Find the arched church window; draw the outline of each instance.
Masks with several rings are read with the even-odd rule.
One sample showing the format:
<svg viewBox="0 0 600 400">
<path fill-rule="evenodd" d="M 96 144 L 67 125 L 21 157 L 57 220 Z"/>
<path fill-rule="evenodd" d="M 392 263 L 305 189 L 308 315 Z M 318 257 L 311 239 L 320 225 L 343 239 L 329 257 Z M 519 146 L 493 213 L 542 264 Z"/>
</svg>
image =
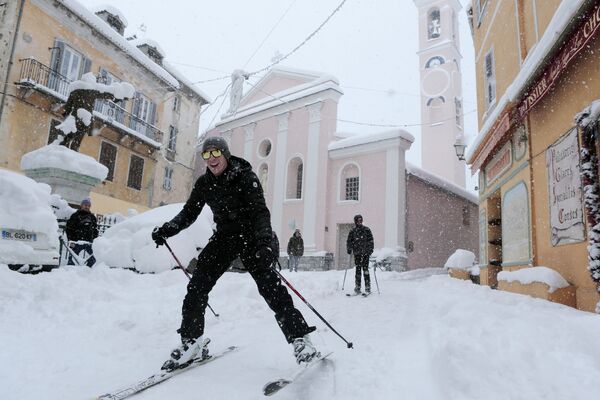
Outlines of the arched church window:
<svg viewBox="0 0 600 400">
<path fill-rule="evenodd" d="M 427 106 L 429 106 L 433 107 L 442 105 L 445 103 L 445 99 L 443 96 L 439 96 L 437 97 L 429 98 L 429 100 L 427 102 Z"/>
<path fill-rule="evenodd" d="M 268 179 L 268 165 L 265 163 L 260 166 L 258 172 L 259 180 L 263 189 L 263 193 L 264 191 L 266 193 L 267 189 Z"/>
<path fill-rule="evenodd" d="M 441 28 L 440 11 L 438 8 L 434 8 L 429 12 L 428 17 L 428 39 L 435 39 L 440 37 L 441 33 Z"/>
<path fill-rule="evenodd" d="M 360 172 L 358 166 L 355 164 L 347 164 L 343 169 L 341 173 L 341 177 L 340 186 L 341 189 L 340 198 L 343 201 L 358 201 L 360 197 Z"/>
<path fill-rule="evenodd" d="M 445 63 L 445 59 L 443 57 L 439 56 L 434 56 L 428 60 L 425 66 L 426 69 L 435 68 L 436 68 Z"/>
<path fill-rule="evenodd" d="M 302 199 L 303 174 L 303 163 L 301 157 L 294 157 L 288 162 L 287 176 L 286 199 Z"/>
</svg>

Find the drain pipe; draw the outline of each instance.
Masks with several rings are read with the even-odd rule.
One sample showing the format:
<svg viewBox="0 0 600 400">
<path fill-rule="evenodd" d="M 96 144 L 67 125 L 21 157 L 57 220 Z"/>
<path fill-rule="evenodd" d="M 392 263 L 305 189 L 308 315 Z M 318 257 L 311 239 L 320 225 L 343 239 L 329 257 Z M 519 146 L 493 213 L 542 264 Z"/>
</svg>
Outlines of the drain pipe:
<svg viewBox="0 0 600 400">
<path fill-rule="evenodd" d="M 16 42 L 18 37 L 20 25 L 22 18 L 23 11 L 26 0 L 21 0 L 20 3 L 16 26 L 9 58 L 8 60 L 6 76 L 3 86 L 2 93 L 2 99 L 0 103 L 0 123 L 3 115 L 3 111 L 6 95 L 7 97 L 8 82 L 13 62 L 14 52 L 15 54 Z"/>
</svg>

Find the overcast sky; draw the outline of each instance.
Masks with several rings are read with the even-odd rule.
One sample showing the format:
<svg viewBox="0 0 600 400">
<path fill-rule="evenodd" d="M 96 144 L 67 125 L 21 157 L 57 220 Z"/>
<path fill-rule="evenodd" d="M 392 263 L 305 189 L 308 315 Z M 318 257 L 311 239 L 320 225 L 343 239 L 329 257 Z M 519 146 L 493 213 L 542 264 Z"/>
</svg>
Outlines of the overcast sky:
<svg viewBox="0 0 600 400">
<path fill-rule="evenodd" d="M 107 3 L 120 10 L 128 20 L 127 36 L 136 35 L 156 40 L 166 53 L 166 59 L 195 82 L 224 76 L 239 68 L 249 72 L 259 70 L 269 65 L 276 54 L 287 54 L 309 36 L 341 2 L 341 0 L 256 0 L 250 1 L 228 0 L 211 1 L 172 0 L 78 0 L 89 7 Z M 368 124 L 397 125 L 416 125 L 420 123 L 419 95 L 419 65 L 416 53 L 418 44 L 417 36 L 418 18 L 417 10 L 412 0 L 347 0 L 345 4 L 317 34 L 280 65 L 327 73 L 337 77 L 344 92 L 339 104 L 338 118 Z M 476 135 L 475 90 L 473 47 L 464 8 L 459 15 L 463 76 L 463 91 L 466 135 L 469 142 Z M 216 100 L 201 116 L 202 130 L 215 123 L 228 108 L 228 97 L 217 114 L 222 98 L 217 96 L 224 91 L 230 80 L 225 79 L 199 85 L 200 89 Z M 421 166 L 420 126 L 402 127 L 415 136 L 416 141 L 407 155 L 408 161 Z M 338 131 L 362 133 L 381 131 L 389 128 L 338 122 Z M 256 76 L 250 82 L 256 82 L 260 76 Z M 251 86 L 245 85 L 244 90 L 248 91 Z M 461 0 L 463 6 L 468 0 Z"/>
</svg>

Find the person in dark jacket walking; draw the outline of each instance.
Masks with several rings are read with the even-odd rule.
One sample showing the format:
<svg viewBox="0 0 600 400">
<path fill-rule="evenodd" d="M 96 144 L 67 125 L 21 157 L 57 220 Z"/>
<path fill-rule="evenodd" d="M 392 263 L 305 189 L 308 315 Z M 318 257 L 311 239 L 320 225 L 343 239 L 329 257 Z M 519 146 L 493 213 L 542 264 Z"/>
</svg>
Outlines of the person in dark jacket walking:
<svg viewBox="0 0 600 400">
<path fill-rule="evenodd" d="M 366 294 L 369 294 L 371 290 L 370 286 L 369 263 L 369 256 L 373 253 L 374 247 L 373 235 L 370 229 L 363 225 L 363 219 L 361 215 L 355 215 L 354 219 L 355 227 L 353 227 L 349 233 L 347 240 L 347 254 L 354 254 L 355 264 L 356 269 L 355 276 L 355 294 L 360 294 L 361 290 L 361 269 L 364 276 Z"/>
<path fill-rule="evenodd" d="M 226 141 L 220 137 L 210 137 L 204 141 L 201 154 L 207 165 L 206 173 L 198 178 L 182 211 L 171 220 L 153 231 L 152 237 L 158 246 L 166 243 L 166 239 L 189 227 L 196 219 L 206 204 L 211 208 L 216 226 L 216 231 L 198 257 L 197 267 L 188 285 L 182 308 L 182 320 L 179 332 L 182 344 L 171 352 L 171 358 L 165 362 L 162 368 L 168 370 L 174 369 L 194 358 L 200 351 L 203 357 L 208 354 L 208 339 L 204 339 L 204 317 L 210 291 L 238 255 L 244 266 L 256 282 L 260 294 L 275 314 L 275 318 L 287 341 L 293 345 L 297 363 L 307 362 L 319 354 L 311 342 L 309 333 L 317 329 L 308 325 L 275 271 L 271 266 L 275 256 L 272 247 L 272 230 L 270 222 L 270 213 L 266 205 L 262 188 L 258 178 L 247 161 L 231 155 Z"/>
<path fill-rule="evenodd" d="M 90 212 L 91 204 L 91 200 L 87 198 L 81 202 L 81 206 L 68 220 L 66 224 L 66 231 L 67 237 L 70 243 L 69 245 L 73 252 L 79 256 L 84 250 L 90 255 L 85 264 L 89 267 L 94 265 L 96 261 L 93 255 L 92 246 L 93 240 L 98 237 L 98 229 L 97 220 L 94 214 Z M 73 256 L 69 255 L 68 264 L 74 264 Z"/>
<path fill-rule="evenodd" d="M 297 272 L 298 267 L 300 258 L 303 256 L 304 248 L 303 239 L 299 229 L 296 229 L 292 237 L 290 237 L 287 248 L 287 252 L 289 257 L 289 272 L 293 271 Z"/>
</svg>

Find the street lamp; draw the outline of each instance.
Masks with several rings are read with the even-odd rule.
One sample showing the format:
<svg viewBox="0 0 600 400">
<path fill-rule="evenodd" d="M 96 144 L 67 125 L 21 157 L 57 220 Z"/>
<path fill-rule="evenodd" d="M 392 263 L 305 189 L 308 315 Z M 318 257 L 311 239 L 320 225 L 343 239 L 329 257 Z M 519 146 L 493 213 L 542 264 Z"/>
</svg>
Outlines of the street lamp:
<svg viewBox="0 0 600 400">
<path fill-rule="evenodd" d="M 458 158 L 458 160 L 463 161 L 465 160 L 464 153 L 465 153 L 466 145 L 464 142 L 462 137 L 457 137 L 456 141 L 454 145 L 455 151 Z"/>
</svg>

